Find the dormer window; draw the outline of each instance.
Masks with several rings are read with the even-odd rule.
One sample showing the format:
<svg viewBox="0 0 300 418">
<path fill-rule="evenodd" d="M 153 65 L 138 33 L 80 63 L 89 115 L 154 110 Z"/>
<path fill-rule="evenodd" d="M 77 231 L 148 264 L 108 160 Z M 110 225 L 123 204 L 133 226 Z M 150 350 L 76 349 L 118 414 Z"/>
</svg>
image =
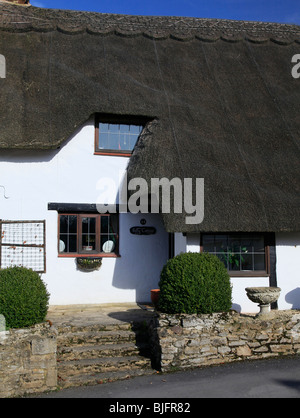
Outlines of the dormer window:
<svg viewBox="0 0 300 418">
<path fill-rule="evenodd" d="M 95 148 L 95 154 L 104 155 L 131 156 L 136 143 L 145 125 L 145 121 L 123 118 L 116 119 L 116 117 L 110 118 L 98 116 L 96 117 Z"/>
</svg>

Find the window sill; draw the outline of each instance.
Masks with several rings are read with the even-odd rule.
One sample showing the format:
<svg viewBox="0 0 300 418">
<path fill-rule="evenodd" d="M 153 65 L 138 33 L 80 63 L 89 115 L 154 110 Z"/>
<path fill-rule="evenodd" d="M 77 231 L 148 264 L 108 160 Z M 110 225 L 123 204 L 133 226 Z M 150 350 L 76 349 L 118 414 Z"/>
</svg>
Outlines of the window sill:
<svg viewBox="0 0 300 418">
<path fill-rule="evenodd" d="M 248 272 L 241 272 L 243 271 L 236 272 L 230 272 L 232 271 L 228 272 L 231 278 L 249 278 L 268 277 L 271 275 L 265 272 L 266 271 Z"/>
<path fill-rule="evenodd" d="M 58 257 L 61 258 L 95 258 L 99 257 L 106 258 L 120 258 L 121 256 L 117 254 L 99 253 L 88 254 L 84 253 L 80 254 L 76 253 L 70 253 L 68 254 L 58 254 Z"/>
<path fill-rule="evenodd" d="M 94 155 L 110 156 L 127 157 L 131 157 L 132 153 L 124 153 L 118 152 L 100 151 L 96 151 L 95 150 Z"/>
</svg>

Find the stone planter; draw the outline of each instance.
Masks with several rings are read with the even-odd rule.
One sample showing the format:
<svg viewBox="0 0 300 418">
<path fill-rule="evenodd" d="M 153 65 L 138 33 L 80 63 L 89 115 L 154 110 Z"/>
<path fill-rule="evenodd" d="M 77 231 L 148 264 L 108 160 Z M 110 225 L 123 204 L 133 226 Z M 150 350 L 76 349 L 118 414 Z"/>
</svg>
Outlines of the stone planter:
<svg viewBox="0 0 300 418">
<path fill-rule="evenodd" d="M 260 309 L 259 316 L 264 315 L 268 315 L 270 312 L 270 304 L 275 302 L 279 299 L 281 289 L 278 287 L 250 287 L 245 289 L 248 297 L 252 302 L 260 304 L 259 305 Z"/>
</svg>

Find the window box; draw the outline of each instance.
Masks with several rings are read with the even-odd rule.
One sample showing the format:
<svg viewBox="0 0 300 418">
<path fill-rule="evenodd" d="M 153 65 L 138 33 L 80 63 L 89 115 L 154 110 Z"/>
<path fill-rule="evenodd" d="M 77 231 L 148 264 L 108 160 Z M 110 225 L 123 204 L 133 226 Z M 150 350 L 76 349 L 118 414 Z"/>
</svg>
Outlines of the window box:
<svg viewBox="0 0 300 418">
<path fill-rule="evenodd" d="M 78 269 L 84 271 L 92 271 L 99 270 L 102 264 L 102 257 L 88 258 L 90 257 L 77 257 L 76 260 Z"/>
</svg>

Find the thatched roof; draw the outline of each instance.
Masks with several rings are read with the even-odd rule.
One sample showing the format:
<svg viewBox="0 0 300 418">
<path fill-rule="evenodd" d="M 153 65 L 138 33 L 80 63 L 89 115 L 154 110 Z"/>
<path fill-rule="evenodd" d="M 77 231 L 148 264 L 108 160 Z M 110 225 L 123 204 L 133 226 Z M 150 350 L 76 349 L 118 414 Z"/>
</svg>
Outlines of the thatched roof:
<svg viewBox="0 0 300 418">
<path fill-rule="evenodd" d="M 156 177 L 205 178 L 205 219 L 200 225 L 185 225 L 185 214 L 164 214 L 163 218 L 167 231 L 300 231 L 300 175 L 299 166 L 300 148 L 300 80 L 292 77 L 292 57 L 300 52 L 300 27 L 292 25 L 170 17 L 151 17 L 112 15 L 83 12 L 51 10 L 9 5 L 0 2 L 0 53 L 6 57 L 7 77 L 0 80 L 1 89 L 0 104 L 0 148 L 57 148 L 94 113 L 142 116 L 155 120 L 136 148 L 129 164 L 129 175 L 149 179 Z"/>
</svg>

